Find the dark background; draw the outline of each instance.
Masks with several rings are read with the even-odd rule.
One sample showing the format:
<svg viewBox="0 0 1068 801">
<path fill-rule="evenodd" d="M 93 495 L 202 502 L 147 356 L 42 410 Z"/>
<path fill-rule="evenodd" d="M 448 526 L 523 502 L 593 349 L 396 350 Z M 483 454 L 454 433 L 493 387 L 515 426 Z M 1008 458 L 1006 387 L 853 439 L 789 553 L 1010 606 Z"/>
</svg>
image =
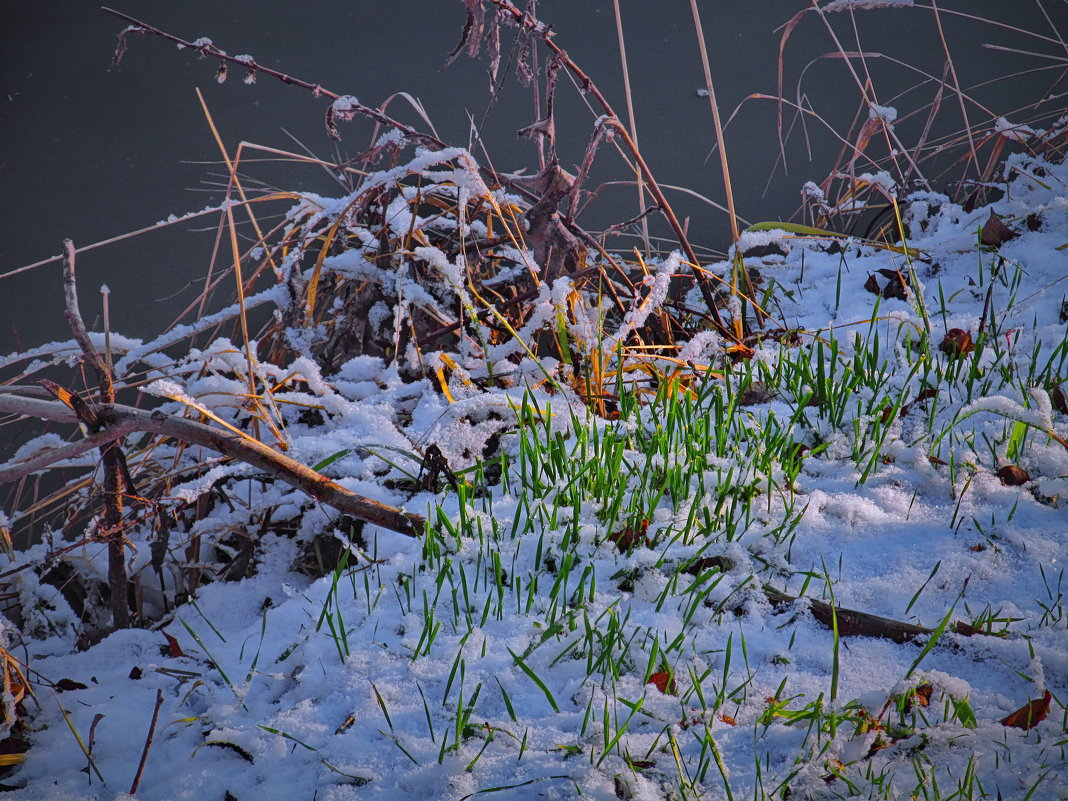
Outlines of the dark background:
<svg viewBox="0 0 1068 801">
<path fill-rule="evenodd" d="M 355 153 L 367 146 L 370 128 L 357 123 L 343 124 L 340 148 L 327 137 L 322 120 L 328 101 L 262 76 L 250 87 L 235 68 L 223 86 L 214 81 L 216 64 L 155 37 L 132 36 L 121 68 L 108 70 L 117 34 L 126 24 L 90 4 L 71 0 L 0 1 L 0 221 L 0 274 L 60 254 L 63 237 L 81 247 L 218 201 L 219 155 L 193 90 L 200 87 L 230 152 L 243 140 L 290 150 L 298 148 L 286 130 L 317 154 Z M 465 146 L 469 141 L 469 114 L 482 121 L 489 97 L 485 64 L 462 56 L 445 72 L 439 69 L 459 38 L 465 16 L 460 0 L 318 0 L 312 3 L 281 0 L 113 0 L 119 9 L 182 38 L 211 37 L 217 46 L 375 106 L 399 90 L 421 98 L 441 138 Z M 696 93 L 704 84 L 688 3 L 683 0 L 621 0 L 640 145 L 657 178 L 725 202 L 708 103 Z M 942 0 L 943 24 L 961 84 L 966 87 L 1023 70 L 1046 68 L 974 90 L 992 113 L 1012 116 L 1016 109 L 1049 91 L 1068 53 L 1058 41 L 1068 28 L 1065 0 Z M 214 242 L 214 220 L 207 216 L 82 254 L 78 262 L 83 311 L 89 326 L 100 330 L 100 284 L 111 286 L 111 330 L 145 338 L 162 331 L 198 292 Z M 801 183 L 823 180 L 841 144 L 816 125 L 791 140 L 787 175 L 778 160 L 774 102 L 750 100 L 728 127 L 727 140 L 739 213 L 750 221 L 789 217 L 798 206 Z M 703 0 L 700 5 L 721 111 L 725 119 L 751 93 L 775 94 L 780 25 L 809 3 L 798 0 Z M 537 14 L 557 31 L 557 40 L 596 82 L 623 117 L 626 112 L 611 0 L 541 0 Z M 846 130 L 858 107 L 859 91 L 838 59 L 815 60 L 835 47 L 818 15 L 810 14 L 795 30 L 786 51 L 786 94 L 801 95 L 840 130 Z M 66 337 L 58 261 L 0 279 L 0 355 Z M 857 34 L 848 14 L 826 15 L 850 50 L 860 44 L 941 78 L 945 55 L 929 9 L 879 9 L 856 14 Z M 509 79 L 482 132 L 492 164 L 504 171 L 536 167 L 534 148 L 514 133 L 535 119 L 530 93 Z M 894 98 L 924 76 L 884 59 L 870 59 L 880 102 L 906 112 L 931 100 L 932 84 Z M 669 194 L 696 244 L 722 250 L 730 241 L 725 215 L 683 194 Z M 564 167 L 580 159 L 594 119 L 565 80 L 560 95 Z M 257 165 L 245 172 L 282 188 L 340 192 L 320 170 Z M 606 189 L 586 223 L 594 227 L 629 217 L 637 210 L 633 187 Z M 963 126 L 956 98 L 946 97 L 936 124 L 947 133 Z M 597 177 L 630 179 L 619 157 L 602 148 Z M 1042 34 L 1048 41 L 952 14 L 953 9 Z M 1039 51 L 1042 58 L 990 50 L 984 43 Z M 973 125 L 989 128 L 991 115 L 969 107 Z M 399 99 L 389 111 L 422 126 Z"/>
</svg>

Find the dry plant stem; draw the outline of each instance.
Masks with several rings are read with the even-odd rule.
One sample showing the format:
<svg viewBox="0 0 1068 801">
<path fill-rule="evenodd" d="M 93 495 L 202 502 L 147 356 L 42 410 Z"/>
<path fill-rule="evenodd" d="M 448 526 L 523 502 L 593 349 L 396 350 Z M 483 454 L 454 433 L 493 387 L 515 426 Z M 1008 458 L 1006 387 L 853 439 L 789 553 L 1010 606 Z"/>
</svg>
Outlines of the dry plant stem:
<svg viewBox="0 0 1068 801">
<path fill-rule="evenodd" d="M 154 739 L 154 735 L 159 716 L 159 712 L 163 702 L 163 690 L 157 689 L 154 711 L 151 720 L 149 729 L 136 773 L 129 792 L 130 796 L 135 796 L 146 764 L 148 755 Z"/>
<path fill-rule="evenodd" d="M 722 126 L 711 73 L 710 64 L 698 7 L 697 0 L 691 0 L 691 11 L 700 54 L 705 82 L 710 104 L 719 152 L 733 241 L 737 242 L 740 235 L 732 188 L 729 166 Z"/>
<path fill-rule="evenodd" d="M 617 34 L 627 107 L 629 129 L 634 143 L 638 147 L 638 139 L 629 72 L 621 14 L 620 0 L 613 0 L 613 4 Z M 651 249 L 647 216 L 640 215 L 642 239 L 646 257 L 650 257 Z M 644 183 L 639 172 L 636 178 L 638 193 L 638 209 L 645 209 L 645 192 Z"/>
<path fill-rule="evenodd" d="M 153 433 L 209 449 L 262 470 L 345 514 L 410 537 L 419 537 L 426 522 L 424 518 L 356 494 L 308 467 L 255 440 L 157 410 L 147 411 L 120 404 L 103 404 L 96 411 L 103 426 L 96 436 L 113 440 L 134 432 Z M 9 413 L 61 422 L 78 422 L 74 413 L 62 403 L 36 399 L 0 392 L 0 413 Z M 10 481 L 46 467 L 47 454 L 30 462 L 6 466 L 0 473 L 0 479 Z M 54 452 L 64 455 L 66 449 Z"/>
<path fill-rule="evenodd" d="M 938 5 L 936 0 L 931 0 L 931 9 L 933 13 L 939 36 L 946 58 L 946 66 L 952 79 L 955 92 L 957 96 L 969 146 L 968 160 L 975 164 L 978 170 L 976 144 L 974 140 L 972 129 L 966 108 L 964 95 L 960 87 L 960 83 L 955 70 L 955 65 L 949 51 L 949 47 L 944 32 Z"/>
<path fill-rule="evenodd" d="M 129 624 L 123 530 L 122 459 L 118 437 L 100 446 L 103 471 L 104 513 L 104 535 L 108 548 L 108 581 L 113 628 L 117 629 L 126 628 Z M 63 280 L 66 309 L 65 315 L 72 332 L 84 355 L 85 359 L 97 375 L 100 387 L 99 396 L 101 405 L 114 405 L 116 396 L 111 372 L 89 338 L 78 304 L 75 270 L 75 246 L 69 238 L 64 243 Z M 97 426 L 101 427 L 101 417 L 97 414 Z"/>
<path fill-rule="evenodd" d="M 588 76 L 553 42 L 548 28 L 506 0 L 490 0 L 520 24 L 535 33 L 581 83 L 584 89 L 592 94 L 610 118 L 609 122 L 620 134 L 628 151 L 634 156 L 640 174 L 654 200 L 672 229 L 686 257 L 695 266 L 695 278 L 708 308 L 712 324 L 720 334 L 731 341 L 738 341 L 738 337 L 723 322 L 718 310 L 717 297 L 708 276 L 699 269 L 700 263 L 679 221 L 626 128 L 610 105 Z M 301 87 L 316 95 L 338 100 L 341 96 L 322 87 L 259 64 L 254 60 L 230 56 L 211 44 L 197 44 L 165 32 L 126 14 L 103 6 L 102 10 L 130 23 L 130 27 L 121 34 L 113 63 L 117 65 L 125 51 L 125 38 L 128 33 L 151 34 L 224 62 L 236 64 L 251 74 L 263 73 L 287 84 Z M 410 141 L 436 149 L 444 149 L 447 145 L 436 137 L 422 132 L 389 116 L 382 111 L 350 100 L 350 110 L 403 133 Z M 532 197 L 529 191 L 495 173 L 487 173 L 494 180 L 527 197 Z M 576 236 L 582 230 L 573 225 Z"/>
<path fill-rule="evenodd" d="M 716 328 L 723 336 L 737 342 L 737 337 L 724 323 L 718 312 L 718 302 L 710 280 L 699 268 L 700 263 L 682 226 L 629 133 L 610 104 L 586 73 L 571 59 L 565 51 L 553 42 L 550 28 L 532 16 L 521 11 L 509 0 L 489 0 L 496 6 L 511 17 L 521 26 L 540 38 L 551 51 L 581 84 L 583 90 L 595 99 L 610 119 L 606 121 L 617 130 L 635 161 L 648 190 L 675 234 L 676 238 L 688 261 L 695 266 L 695 277 Z"/>
</svg>

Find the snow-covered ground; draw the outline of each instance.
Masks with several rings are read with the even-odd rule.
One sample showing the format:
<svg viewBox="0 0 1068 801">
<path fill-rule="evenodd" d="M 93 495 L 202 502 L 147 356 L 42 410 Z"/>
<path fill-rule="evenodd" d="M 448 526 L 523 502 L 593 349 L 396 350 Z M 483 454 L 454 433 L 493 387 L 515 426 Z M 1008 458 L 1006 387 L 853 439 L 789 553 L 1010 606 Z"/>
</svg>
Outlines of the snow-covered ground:
<svg viewBox="0 0 1068 801">
<path fill-rule="evenodd" d="M 5 645 L 28 664 L 38 703 L 26 702 L 33 745 L 0 799 L 128 798 L 159 694 L 161 704 L 137 799 L 491 799 L 872 798 L 1062 799 L 1068 797 L 1068 621 L 1063 598 L 1068 547 L 1068 423 L 1063 392 L 1068 360 L 1068 167 L 1012 156 L 1004 198 L 970 213 L 932 193 L 901 201 L 916 259 L 867 244 L 754 232 L 742 246 L 778 242 L 783 253 L 747 260 L 774 299 L 768 310 L 799 333 L 693 388 L 621 412 L 617 420 L 594 419 L 568 389 L 456 387 L 451 405 L 434 381 L 406 383 L 378 359 L 360 356 L 326 377 L 306 358 L 279 372 L 301 376 L 277 400 L 319 407 L 321 420 L 289 418 L 289 454 L 311 466 L 347 450 L 324 470 L 355 492 L 429 516 L 432 529 L 420 540 L 365 526 L 338 570 L 314 580 L 292 570 L 303 543 L 332 526 L 336 514 L 239 466 L 219 466 L 179 489 L 191 499 L 230 475 L 212 513 L 192 526 L 207 544 L 247 534 L 259 538 L 252 576 L 202 586 L 157 628 L 119 631 L 84 651 L 75 649 L 76 619 L 61 595 L 28 570 L 11 577 L 26 612 L 24 635 L 8 628 Z M 205 405 L 230 390 L 245 361 L 241 351 L 221 342 L 189 358 L 217 368 L 189 377 L 183 389 Z M 395 481 L 414 465 L 398 454 L 434 445 L 470 485 L 426 491 Z M 844 609 L 939 630 L 902 641 L 858 635 Z M 469 469 L 485 445 L 498 443 L 506 458 L 502 482 Z M 995 248 L 976 245 L 993 210 L 1016 235 Z M 719 367 L 715 337 L 693 343 L 685 358 Z M 1050 703 L 1040 722 L 1008 717 L 1035 699 Z M 838 635 L 816 616 L 819 600 L 837 605 Z M 297 530 L 255 529 L 267 510 Z M 103 545 L 67 557 L 104 566 Z M 951 329 L 978 341 L 985 307 L 985 345 L 971 352 Z M 138 542 L 133 570 L 149 565 L 152 548 Z M 153 571 L 144 568 L 145 604 L 155 604 Z M 1027 471 L 1022 485 L 1011 483 L 1010 464 Z M 804 599 L 772 604 L 776 591 Z M 882 291 L 895 280 L 910 291 Z"/>
</svg>

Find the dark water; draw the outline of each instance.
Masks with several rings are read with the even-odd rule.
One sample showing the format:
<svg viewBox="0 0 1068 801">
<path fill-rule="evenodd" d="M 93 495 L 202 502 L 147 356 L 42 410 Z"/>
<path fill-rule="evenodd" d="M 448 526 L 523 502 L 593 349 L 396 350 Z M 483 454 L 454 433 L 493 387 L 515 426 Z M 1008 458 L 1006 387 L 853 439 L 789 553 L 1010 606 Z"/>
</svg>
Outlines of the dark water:
<svg viewBox="0 0 1068 801">
<path fill-rule="evenodd" d="M 59 253 L 64 236 L 83 246 L 218 201 L 218 152 L 193 91 L 199 86 L 230 151 L 242 140 L 293 150 L 287 130 L 314 152 L 329 156 L 335 149 L 322 124 L 326 102 L 266 78 L 246 87 L 235 70 L 223 86 L 214 81 L 215 65 L 154 37 L 133 37 L 122 68 L 108 71 L 116 34 L 125 25 L 89 3 L 68 0 L 4 1 L 0 41 L 0 221 L 0 274 Z M 465 17 L 460 0 L 319 0 L 314 4 L 270 0 L 187 0 L 181 3 L 113 0 L 121 10 L 186 39 L 207 36 L 231 54 L 249 53 L 264 64 L 376 105 L 400 90 L 421 98 L 442 139 L 458 144 L 469 143 L 469 114 L 481 122 L 490 159 L 502 171 L 535 166 L 533 147 L 514 133 L 535 119 L 531 97 L 510 81 L 488 115 L 485 64 L 462 57 L 446 72 L 438 69 L 457 40 Z M 688 3 L 682 0 L 621 0 L 640 144 L 657 178 L 725 202 L 708 105 L 695 91 L 704 84 Z M 207 217 L 81 255 L 78 265 L 85 317 L 99 329 L 100 284 L 111 286 L 112 329 L 144 338 L 162 330 L 197 293 L 215 238 Z M 1064 59 L 1064 47 L 950 14 L 955 10 L 995 19 L 1056 39 L 1068 30 L 1062 1 L 942 0 L 943 22 L 961 85 L 970 86 L 1020 70 L 1043 67 L 1047 70 L 974 90 L 987 108 L 1004 115 L 1049 90 L 1057 62 L 984 48 L 984 43 L 1036 50 Z M 779 166 L 774 103 L 754 100 L 745 104 L 726 132 L 739 212 L 751 221 L 788 217 L 798 205 L 800 183 L 824 178 L 840 145 L 817 124 L 791 142 L 788 175 Z M 777 28 L 808 3 L 800 0 L 703 0 L 700 4 L 721 109 L 725 117 L 751 92 L 776 93 Z M 541 0 L 538 14 L 558 31 L 557 40 L 595 80 L 622 116 L 626 113 L 612 4 L 603 0 Z M 58 262 L 0 280 L 0 354 L 65 337 Z M 843 130 L 857 110 L 859 91 L 839 60 L 813 60 L 834 48 L 820 20 L 812 13 L 795 32 L 786 53 L 789 93 L 798 86 L 818 111 Z M 945 55 L 929 10 L 873 10 L 858 16 L 860 43 L 941 78 Z M 882 103 L 906 113 L 934 95 L 930 85 L 894 98 L 924 76 L 883 59 L 868 61 Z M 672 194 L 696 244 L 722 249 L 730 241 L 725 216 L 684 195 Z M 594 118 L 567 85 L 560 96 L 564 166 L 580 158 Z M 264 165 L 248 172 L 288 188 L 333 191 L 323 173 Z M 628 218 L 636 209 L 633 188 L 606 189 L 589 218 L 592 225 Z M 343 128 L 342 152 L 354 153 L 366 146 L 370 129 L 354 124 Z M 605 149 L 598 166 L 598 178 L 629 179 L 620 159 Z M 947 97 L 935 127 L 958 130 L 962 118 L 955 98 Z M 848 50 L 857 47 L 848 14 L 829 15 Z M 968 107 L 973 123 L 988 124 L 990 116 L 974 105 Z M 399 101 L 390 109 L 410 122 L 418 121 Z"/>
</svg>

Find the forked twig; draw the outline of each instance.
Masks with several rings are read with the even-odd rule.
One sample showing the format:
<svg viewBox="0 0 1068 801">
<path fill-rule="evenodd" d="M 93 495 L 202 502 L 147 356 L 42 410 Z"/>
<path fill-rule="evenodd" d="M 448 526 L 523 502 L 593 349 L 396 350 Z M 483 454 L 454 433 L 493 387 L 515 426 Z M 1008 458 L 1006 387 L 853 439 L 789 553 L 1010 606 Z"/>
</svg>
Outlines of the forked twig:
<svg viewBox="0 0 1068 801">
<path fill-rule="evenodd" d="M 123 536 L 123 501 L 122 492 L 124 481 L 129 475 L 120 446 L 121 435 L 99 445 L 103 466 L 104 514 L 104 537 L 108 546 L 108 581 L 114 629 L 120 629 L 129 626 L 129 612 Z M 89 338 L 78 304 L 75 270 L 75 246 L 69 238 L 64 243 L 63 279 L 67 321 L 86 361 L 96 373 L 99 383 L 99 399 L 102 406 L 114 405 L 116 398 L 115 388 L 110 370 Z M 94 434 L 104 427 L 99 411 L 86 411 L 82 420 Z M 71 409 L 69 399 L 60 394 L 60 398 Z M 127 490 L 134 493 L 134 488 L 130 485 Z"/>
</svg>

